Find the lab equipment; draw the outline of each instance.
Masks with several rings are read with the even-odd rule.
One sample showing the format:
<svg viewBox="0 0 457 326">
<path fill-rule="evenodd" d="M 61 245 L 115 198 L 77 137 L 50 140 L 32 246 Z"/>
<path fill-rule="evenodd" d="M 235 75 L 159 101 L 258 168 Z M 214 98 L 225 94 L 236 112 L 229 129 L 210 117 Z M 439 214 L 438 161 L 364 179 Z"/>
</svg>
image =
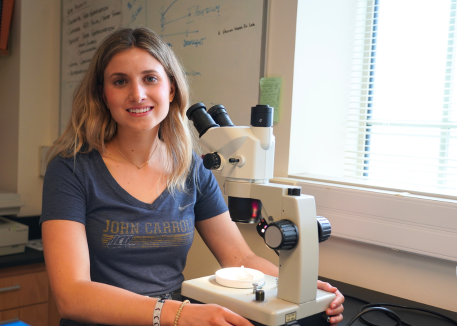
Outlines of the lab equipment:
<svg viewBox="0 0 457 326">
<path fill-rule="evenodd" d="M 223 193 L 228 196 L 228 206 L 232 219 L 237 222 L 256 224 L 258 233 L 263 237 L 267 246 L 279 253 L 279 278 L 264 274 L 263 284 L 254 281 L 251 288 L 246 288 L 220 284 L 214 275 L 185 281 L 182 286 L 182 296 L 204 303 L 216 303 L 228 308 L 250 320 L 256 325 L 301 325 L 305 323 L 316 325 L 329 325 L 325 312 L 336 295 L 317 289 L 319 243 L 329 238 L 331 230 L 330 224 L 325 218 L 316 216 L 316 209 L 314 197 L 301 194 L 301 187 L 269 183 L 269 179 L 273 178 L 275 139 L 273 132 L 273 108 L 266 105 L 258 105 L 251 108 L 251 126 L 234 126 L 222 105 L 218 105 L 207 110 L 203 103 L 196 103 L 187 110 L 187 116 L 193 123 L 199 134 L 199 143 L 206 154 L 202 156 L 204 166 L 208 169 L 218 171 L 220 177 L 225 177 Z"/>
<path fill-rule="evenodd" d="M 16 222 L 0 216 L 0 256 L 5 255 L 20 253 L 25 252 L 25 247 L 28 241 L 28 234 L 29 230 L 28 226 L 21 223 Z"/>
</svg>

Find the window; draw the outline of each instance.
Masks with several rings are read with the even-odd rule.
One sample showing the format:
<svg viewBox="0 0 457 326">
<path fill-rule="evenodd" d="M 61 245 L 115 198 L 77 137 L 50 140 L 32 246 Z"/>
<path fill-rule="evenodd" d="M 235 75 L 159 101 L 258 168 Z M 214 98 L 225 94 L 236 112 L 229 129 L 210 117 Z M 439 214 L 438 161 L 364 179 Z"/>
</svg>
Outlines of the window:
<svg viewBox="0 0 457 326">
<path fill-rule="evenodd" d="M 456 207 L 457 192 L 449 188 L 447 194 L 433 184 L 433 191 L 416 191 L 414 181 L 397 183 L 396 177 L 387 177 L 376 167 L 381 159 L 374 154 L 392 146 L 404 156 L 410 155 L 415 160 L 404 170 L 399 170 L 401 175 L 425 164 L 423 157 L 416 155 L 440 150 L 435 147 L 425 145 L 432 139 L 442 139 L 435 129 L 444 125 L 449 126 L 448 149 L 448 162 L 455 153 L 455 120 L 445 124 L 440 120 L 444 111 L 455 117 L 452 108 L 453 79 L 446 81 L 446 64 L 454 66 L 454 61 L 448 59 L 448 38 L 452 36 L 451 0 L 430 1 L 346 0 L 331 0 L 325 1 L 299 0 L 297 10 L 297 22 L 295 38 L 290 149 L 288 178 L 278 178 L 274 181 L 302 186 L 302 193 L 314 196 L 318 215 L 327 217 L 332 225 L 332 236 L 457 262 L 457 255 L 454 249 L 457 245 Z M 393 36 L 386 34 L 385 25 L 395 21 L 389 14 L 398 15 L 401 26 L 391 29 L 400 36 L 398 45 L 409 44 L 408 49 L 394 48 L 391 63 L 383 50 L 385 40 L 393 42 Z M 429 47 L 434 47 L 435 56 L 439 57 L 438 46 L 426 45 L 429 41 L 437 42 L 445 43 L 444 60 L 419 57 Z M 388 119 L 393 128 L 407 127 L 408 138 L 400 133 L 386 133 L 389 128 L 381 123 Z M 389 82 L 396 83 L 397 96 L 392 98 Z M 385 140 L 384 133 L 395 139 L 387 146 L 380 146 Z M 436 33 L 437 24 L 441 26 L 441 37 L 435 35 L 427 41 L 428 34 Z M 434 94 L 434 102 L 421 105 Z M 421 140 L 418 147 L 409 148 L 417 139 Z M 372 93 L 370 94 L 370 73 L 372 73 Z M 440 18 L 436 11 L 438 7 L 443 9 Z M 455 165 L 446 167 L 450 175 Z M 419 108 L 434 108 L 431 112 Z M 424 131 L 435 134 L 419 134 Z M 441 167 L 434 165 L 435 172 Z M 405 142 L 413 137 L 412 143 Z M 426 172 L 419 172 L 421 178 Z M 362 29 L 362 34 L 354 33 Z M 423 76 L 429 74 L 425 82 Z"/>
<path fill-rule="evenodd" d="M 304 43 L 296 46 L 296 53 L 302 51 L 311 63 L 302 70 L 302 78 L 295 70 L 294 81 L 304 79 L 305 95 L 295 95 L 292 129 L 292 136 L 305 128 L 309 131 L 307 139 L 290 148 L 304 148 L 307 155 L 291 154 L 289 169 L 292 176 L 331 178 L 350 182 L 415 192 L 457 196 L 457 112 L 453 98 L 455 90 L 454 82 L 455 60 L 457 40 L 454 35 L 457 0 L 427 1 L 407 0 L 397 1 L 369 0 L 345 2 L 344 7 L 327 10 L 325 23 L 319 23 L 317 17 L 308 25 L 304 24 L 303 35 L 310 32 L 311 26 L 319 31 L 320 41 L 307 36 L 300 38 L 301 33 L 297 28 L 297 40 Z M 318 52 L 312 58 L 306 52 Z M 317 8 L 307 8 L 315 14 Z M 320 66 L 319 71 L 310 65 Z M 316 158 L 312 157 L 308 153 L 315 153 Z M 350 50 L 345 44 L 351 44 Z M 301 121 L 301 127 L 295 119 Z"/>
</svg>

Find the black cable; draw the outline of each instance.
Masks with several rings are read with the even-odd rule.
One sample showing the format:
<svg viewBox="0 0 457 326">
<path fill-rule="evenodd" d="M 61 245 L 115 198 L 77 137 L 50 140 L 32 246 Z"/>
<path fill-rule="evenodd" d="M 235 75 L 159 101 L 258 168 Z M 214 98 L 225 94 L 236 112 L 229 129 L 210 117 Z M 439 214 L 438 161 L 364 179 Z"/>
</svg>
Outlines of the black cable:
<svg viewBox="0 0 457 326">
<path fill-rule="evenodd" d="M 360 312 L 349 321 L 346 325 L 347 326 L 349 326 L 353 324 L 358 318 L 362 317 L 363 314 L 374 311 L 380 311 L 384 312 L 390 316 L 393 316 L 398 323 L 396 325 L 400 326 L 403 325 L 403 324 L 399 316 L 394 312 L 393 311 L 386 308 L 380 307 L 370 307 L 372 308 L 368 308 Z"/>
<path fill-rule="evenodd" d="M 361 307 L 361 311 L 362 310 L 366 308 L 377 306 L 375 307 L 382 306 L 392 307 L 410 310 L 414 310 L 423 312 L 438 316 L 454 324 L 455 325 L 457 325 L 457 321 L 454 320 L 442 314 L 426 309 L 422 308 L 410 307 L 387 303 L 377 303 L 373 304 L 367 304 Z M 410 325 L 403 322 L 403 323 L 408 326 Z"/>
<path fill-rule="evenodd" d="M 366 304 L 359 309 L 359 313 L 361 312 L 366 305 L 367 304 L 372 304 L 368 301 L 364 300 L 363 299 L 348 295 L 343 295 L 347 298 L 351 298 L 351 299 L 359 301 L 364 303 Z M 364 316 L 360 316 L 361 322 L 369 326 L 383 326 L 371 322 L 367 320 Z M 414 326 L 404 321 L 403 320 L 403 324 L 406 326 Z M 387 313 L 386 311 L 386 315 L 392 319 L 395 320 L 395 318 Z"/>
<path fill-rule="evenodd" d="M 427 309 L 422 308 L 410 307 L 387 303 L 371 303 L 365 300 L 355 297 L 348 295 L 344 295 L 345 297 L 353 299 L 365 303 L 359 310 L 359 314 L 352 319 L 360 318 L 363 323 L 370 326 L 383 326 L 376 324 L 372 323 L 365 319 L 363 315 L 365 311 L 369 312 L 373 308 L 382 308 L 382 306 L 393 307 L 402 309 L 413 310 L 419 311 L 431 314 L 442 318 L 456 325 L 457 325 L 457 321 L 440 313 L 435 312 Z M 386 315 L 394 320 L 398 321 L 397 319 L 398 315 L 396 315 L 391 309 L 384 308 L 385 310 Z M 406 322 L 405 322 L 400 319 L 400 324 L 397 323 L 397 325 L 414 326 Z M 348 326 L 351 324 L 346 324 Z"/>
</svg>

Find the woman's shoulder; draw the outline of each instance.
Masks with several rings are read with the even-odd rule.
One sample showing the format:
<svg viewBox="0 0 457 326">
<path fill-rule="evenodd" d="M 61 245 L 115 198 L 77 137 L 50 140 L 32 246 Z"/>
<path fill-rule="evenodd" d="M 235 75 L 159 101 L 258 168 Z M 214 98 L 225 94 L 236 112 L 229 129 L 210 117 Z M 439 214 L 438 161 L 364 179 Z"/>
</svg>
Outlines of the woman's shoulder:
<svg viewBox="0 0 457 326">
<path fill-rule="evenodd" d="M 75 172 L 82 168 L 87 169 L 88 166 L 92 166 L 95 161 L 100 154 L 95 148 L 90 151 L 85 152 L 79 151 L 76 155 L 68 156 L 61 154 L 56 155 L 50 162 L 48 166 L 47 170 L 57 170 L 66 169 L 70 168 Z"/>
</svg>

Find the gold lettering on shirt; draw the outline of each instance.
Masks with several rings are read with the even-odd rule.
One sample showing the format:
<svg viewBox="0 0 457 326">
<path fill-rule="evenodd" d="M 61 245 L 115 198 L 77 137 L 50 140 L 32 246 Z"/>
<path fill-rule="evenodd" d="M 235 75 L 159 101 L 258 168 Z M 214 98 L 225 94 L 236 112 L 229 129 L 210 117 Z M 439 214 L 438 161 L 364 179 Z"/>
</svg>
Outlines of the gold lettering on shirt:
<svg viewBox="0 0 457 326">
<path fill-rule="evenodd" d="M 129 224 L 128 222 L 124 223 L 125 222 L 121 222 L 121 230 L 120 234 L 124 234 L 124 230 L 126 235 L 127 234 L 130 232 L 128 232 Z M 125 223 L 125 227 L 124 225 Z"/>
<path fill-rule="evenodd" d="M 160 228 L 160 223 L 157 222 L 155 223 L 154 234 L 161 233 L 162 233 L 161 229 Z"/>
<path fill-rule="evenodd" d="M 168 233 L 170 233 L 171 233 L 170 227 L 170 223 L 168 222 L 163 222 L 164 233 L 167 233 L 166 231 L 168 228 Z"/>
<path fill-rule="evenodd" d="M 116 221 L 112 221 L 111 224 L 111 233 L 117 234 L 119 231 L 119 223 Z M 116 228 L 114 231 L 114 227 L 116 226 Z"/>
<path fill-rule="evenodd" d="M 151 229 L 149 232 L 148 228 L 148 224 L 152 229 L 152 224 L 150 223 L 146 223 L 145 226 L 145 232 L 148 234 L 152 234 L 153 232 Z"/>
<path fill-rule="evenodd" d="M 181 228 L 181 232 L 186 232 L 186 222 L 183 220 L 179 222 L 180 228 Z"/>
<path fill-rule="evenodd" d="M 106 219 L 106 224 L 102 236 L 102 247 L 113 249 L 120 248 L 155 248 L 166 247 L 189 246 L 192 242 L 194 231 L 194 222 L 193 218 L 187 218 L 183 220 L 153 221 L 149 223 L 135 223 L 124 221 L 114 221 Z"/>
<path fill-rule="evenodd" d="M 134 233 L 138 234 L 139 232 L 139 223 L 133 224 L 132 222 L 131 225 L 131 234 L 135 234 Z"/>
<path fill-rule="evenodd" d="M 108 232 L 109 230 L 109 225 L 110 221 L 108 220 L 106 220 L 107 224 L 106 229 L 102 231 L 104 232 Z"/>
<path fill-rule="evenodd" d="M 180 232 L 180 230 L 178 222 L 174 221 L 171 222 L 173 226 L 173 233 L 178 233 Z M 176 231 L 177 228 L 177 232 Z"/>
</svg>

